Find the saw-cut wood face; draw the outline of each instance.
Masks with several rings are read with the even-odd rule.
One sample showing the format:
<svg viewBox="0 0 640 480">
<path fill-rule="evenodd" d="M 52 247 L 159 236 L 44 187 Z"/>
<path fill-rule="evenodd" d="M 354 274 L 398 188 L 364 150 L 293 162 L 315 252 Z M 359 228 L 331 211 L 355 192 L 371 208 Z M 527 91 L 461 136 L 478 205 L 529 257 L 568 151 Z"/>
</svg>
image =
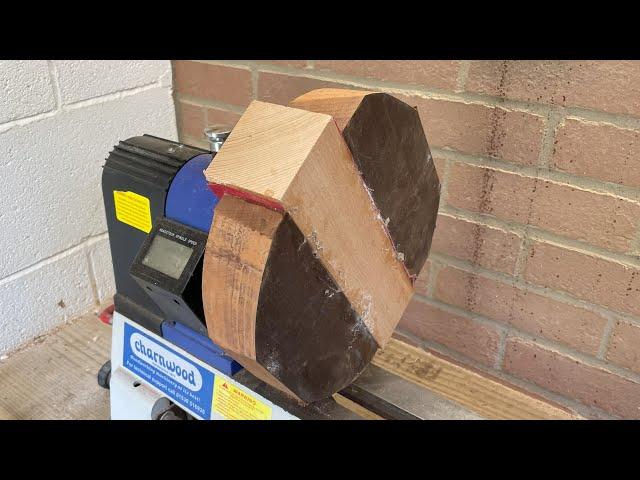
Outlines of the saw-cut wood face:
<svg viewBox="0 0 640 480">
<path fill-rule="evenodd" d="M 440 184 L 418 113 L 415 109 L 388 94 L 334 89 L 320 89 L 308 93 L 292 101 L 291 106 L 335 116 L 354 160 L 389 231 L 398 254 L 412 277 L 417 277 L 426 260 L 436 220 L 439 201 Z"/>
<path fill-rule="evenodd" d="M 256 341 L 256 359 L 275 377 L 305 401 L 318 400 L 349 385 L 366 366 L 372 358 L 378 346 L 375 340 L 336 282 L 327 271 L 310 244 L 288 214 L 283 220 L 276 231 L 265 270 L 263 274 L 256 317 L 255 335 Z"/>
<path fill-rule="evenodd" d="M 412 295 L 413 282 L 427 258 L 437 214 L 440 186 L 416 110 L 386 94 L 343 90 L 312 91 L 294 101 L 295 108 L 256 102 L 251 103 L 205 174 L 213 190 L 222 197 L 216 209 L 205 253 L 203 276 L 203 300 L 209 336 L 255 375 L 307 403 L 327 397 L 347 386 L 363 371 L 377 350 L 388 341 Z"/>
</svg>

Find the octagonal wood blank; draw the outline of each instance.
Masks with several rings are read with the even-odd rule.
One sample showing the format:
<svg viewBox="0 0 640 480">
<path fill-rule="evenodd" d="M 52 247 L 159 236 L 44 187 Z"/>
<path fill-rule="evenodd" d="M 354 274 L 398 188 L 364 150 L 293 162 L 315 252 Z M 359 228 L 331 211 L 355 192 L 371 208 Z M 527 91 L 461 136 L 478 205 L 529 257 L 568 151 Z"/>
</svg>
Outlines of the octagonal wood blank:
<svg viewBox="0 0 640 480">
<path fill-rule="evenodd" d="M 258 102 L 252 102 L 205 173 L 212 189 L 222 198 L 215 212 L 205 255 L 203 279 L 203 299 L 208 330 L 211 338 L 255 375 L 305 402 L 327 397 L 351 383 L 370 361 L 377 348 L 386 344 L 413 294 L 412 269 L 421 269 L 431 241 L 439 195 L 439 186 L 424 137 L 420 123 L 407 120 L 414 110 L 391 97 L 363 96 L 347 122 L 352 146 L 342 136 L 334 118 L 328 114 Z M 391 144 L 375 140 L 383 153 L 372 157 L 397 164 L 395 169 L 369 161 L 372 151 L 366 146 L 367 130 L 390 140 Z M 406 212 L 428 212 L 408 229 L 424 236 L 415 242 L 398 227 L 417 217 Z M 392 115 L 391 126 L 406 131 L 386 133 L 372 118 L 378 115 Z M 398 250 L 397 238 L 407 239 L 403 251 Z M 378 193 L 366 179 L 380 185 Z M 387 214 L 398 215 L 395 223 Z M 422 147 L 422 159 L 416 159 Z"/>
</svg>

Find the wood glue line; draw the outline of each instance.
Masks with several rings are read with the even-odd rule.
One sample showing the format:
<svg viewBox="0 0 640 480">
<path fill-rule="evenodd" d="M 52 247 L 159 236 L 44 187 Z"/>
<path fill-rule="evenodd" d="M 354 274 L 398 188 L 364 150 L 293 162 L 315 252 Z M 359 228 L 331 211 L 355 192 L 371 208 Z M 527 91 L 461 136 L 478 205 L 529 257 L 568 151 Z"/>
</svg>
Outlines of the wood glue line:
<svg viewBox="0 0 640 480">
<path fill-rule="evenodd" d="M 285 211 L 283 205 L 279 202 L 249 191 L 226 185 L 214 183 L 209 183 L 208 186 L 220 201 L 225 193 L 241 199 L 249 203 L 255 204 L 280 213 L 284 213 Z"/>
</svg>

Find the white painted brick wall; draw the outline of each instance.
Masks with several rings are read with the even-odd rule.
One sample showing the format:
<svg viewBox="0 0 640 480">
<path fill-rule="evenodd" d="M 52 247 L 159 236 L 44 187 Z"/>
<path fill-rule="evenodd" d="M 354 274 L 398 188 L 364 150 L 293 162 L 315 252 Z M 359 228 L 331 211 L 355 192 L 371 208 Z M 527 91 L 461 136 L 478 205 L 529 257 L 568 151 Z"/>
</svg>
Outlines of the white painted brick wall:
<svg viewBox="0 0 640 480">
<path fill-rule="evenodd" d="M 115 291 L 100 182 L 104 159 L 119 140 L 146 133 L 177 140 L 177 133 L 171 87 L 171 66 L 169 61 L 0 61 L 0 276 L 0 355 L 59 324 L 87 312 L 111 297 Z"/>
<path fill-rule="evenodd" d="M 57 106 L 51 77 L 49 73 L 49 64 L 45 61 L 6 61 L 0 61 L 0 124 L 13 120 L 51 111 Z"/>
</svg>

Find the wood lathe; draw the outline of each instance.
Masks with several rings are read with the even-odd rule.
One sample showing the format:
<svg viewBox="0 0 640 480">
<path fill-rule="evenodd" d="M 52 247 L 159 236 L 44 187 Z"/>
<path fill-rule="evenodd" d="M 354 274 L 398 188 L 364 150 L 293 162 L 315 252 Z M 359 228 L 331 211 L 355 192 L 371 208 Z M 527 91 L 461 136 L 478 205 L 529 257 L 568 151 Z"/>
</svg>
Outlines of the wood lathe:
<svg viewBox="0 0 640 480">
<path fill-rule="evenodd" d="M 111 418 L 283 419 L 302 418 L 360 418 L 336 398 L 346 399 L 382 418 L 422 418 L 429 395 L 416 385 L 370 364 L 373 357 L 389 340 L 413 294 L 415 280 L 427 259 L 437 216 L 440 185 L 417 110 L 387 94 L 352 90 L 324 89 L 309 92 L 285 106 L 253 101 L 233 128 L 209 128 L 210 151 L 146 135 L 121 141 L 108 156 L 103 172 L 102 184 L 117 293 L 114 298 L 112 357 L 99 374 L 100 384 L 111 389 Z"/>
</svg>

